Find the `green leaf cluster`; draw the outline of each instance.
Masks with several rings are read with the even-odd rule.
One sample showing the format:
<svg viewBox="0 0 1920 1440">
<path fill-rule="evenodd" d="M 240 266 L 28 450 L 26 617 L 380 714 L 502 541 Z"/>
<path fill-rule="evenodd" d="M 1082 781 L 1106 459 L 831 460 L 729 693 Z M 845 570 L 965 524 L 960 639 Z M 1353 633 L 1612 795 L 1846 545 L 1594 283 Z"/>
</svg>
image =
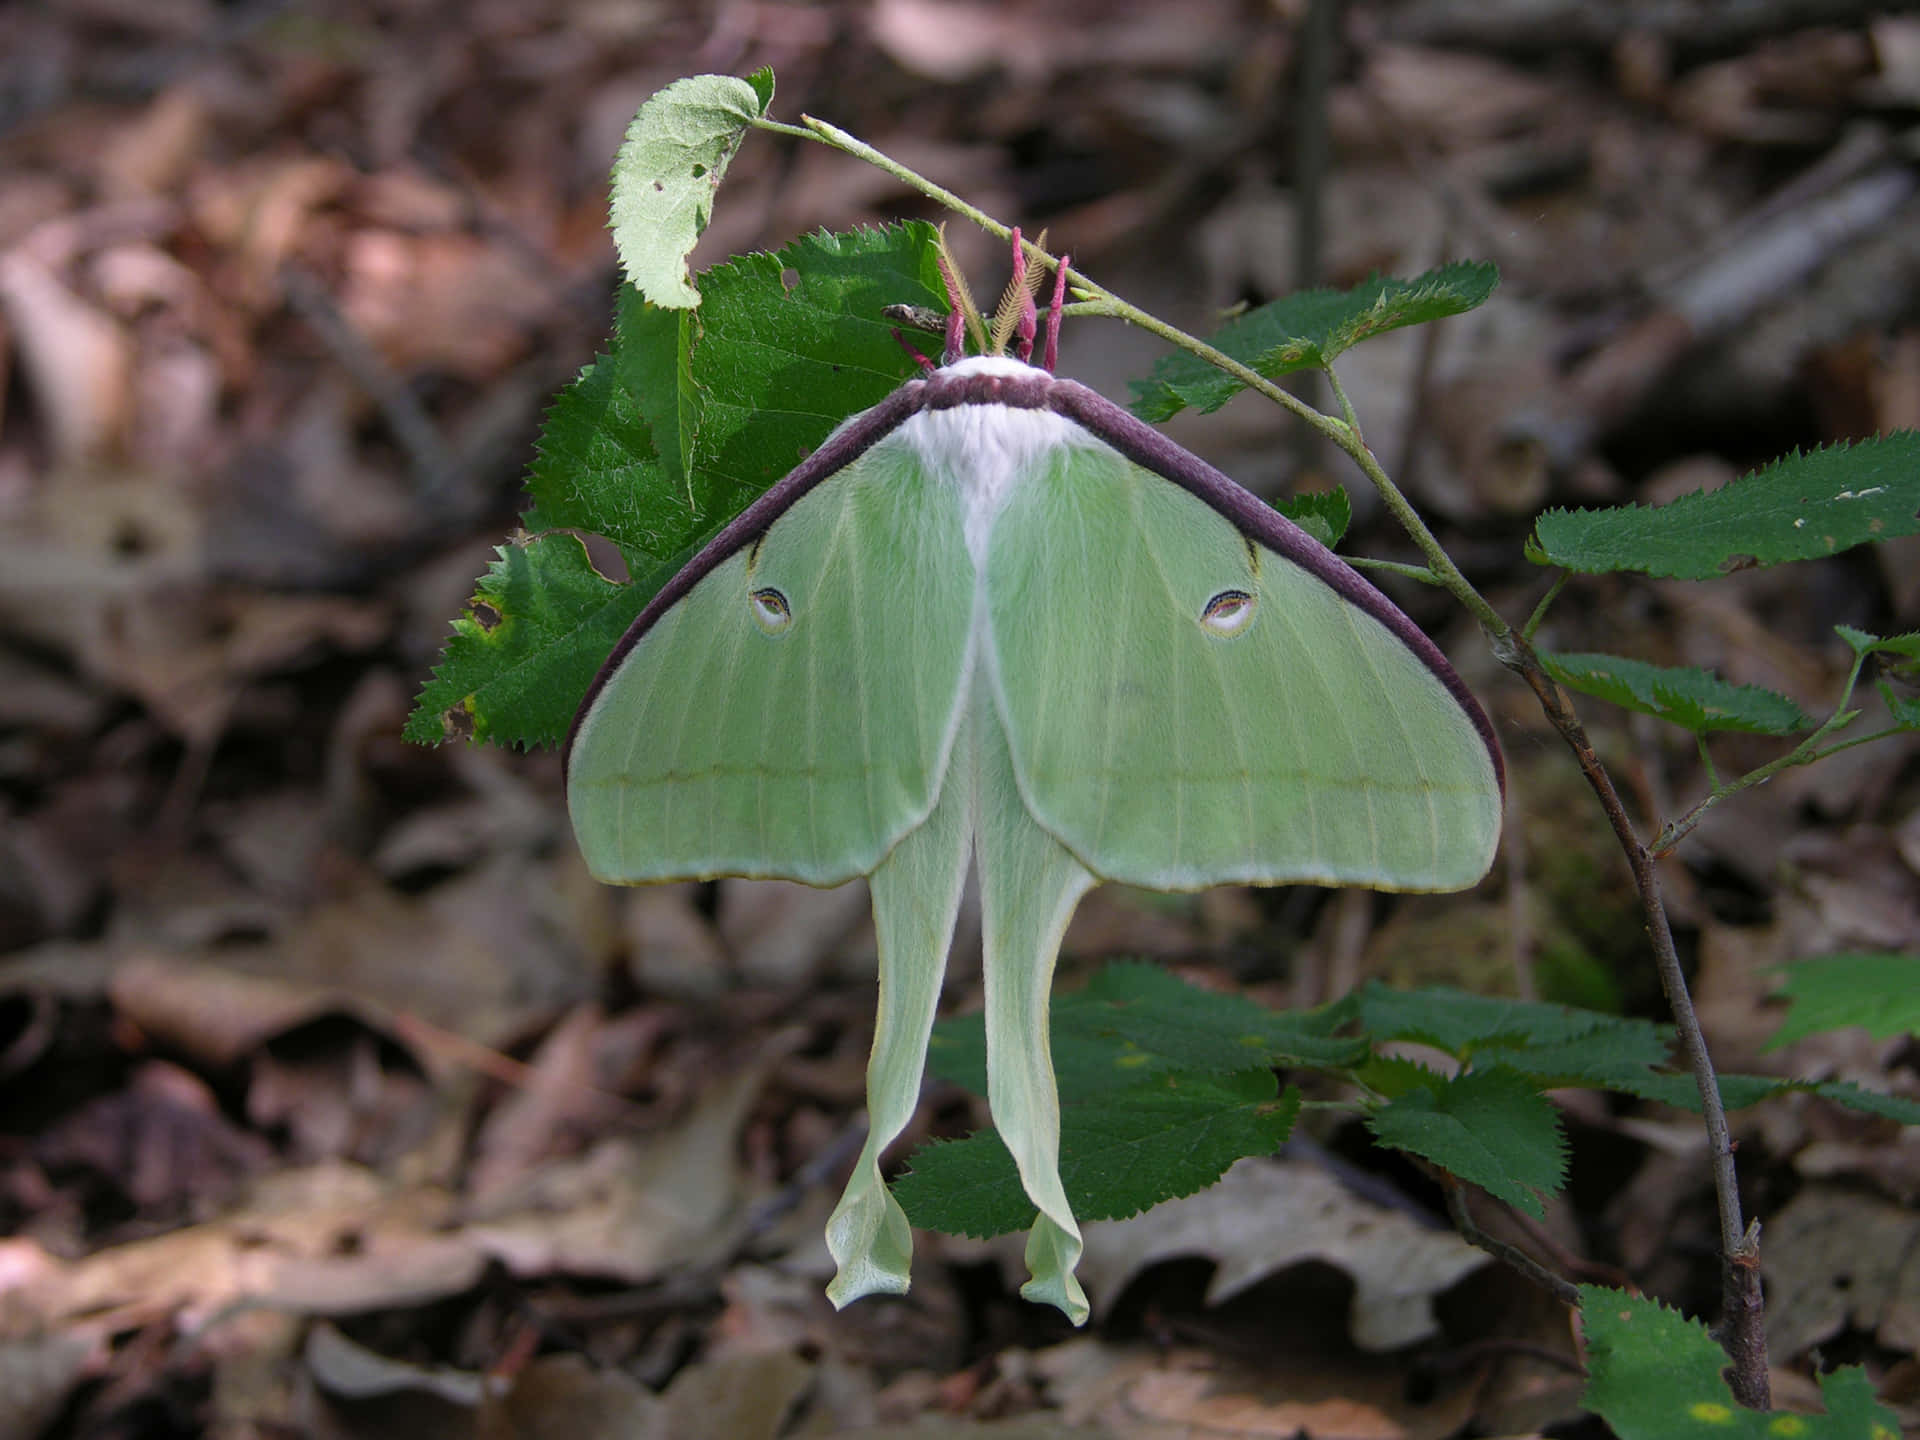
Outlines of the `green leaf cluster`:
<svg viewBox="0 0 1920 1440">
<path fill-rule="evenodd" d="M 1364 1041 L 1336 1035 L 1350 1017 L 1340 1006 L 1305 1012 L 1273 1012 L 1240 997 L 1201 990 L 1151 964 L 1123 963 L 1107 967 L 1083 990 L 1054 999 L 1051 1042 L 1061 1107 L 1061 1176 L 1076 1214 L 1087 1219 L 1119 1218 L 1211 1185 L 1240 1157 L 1275 1151 L 1289 1135 L 1301 1098 L 1291 1087 L 1282 1095 L 1274 1067 L 1336 1067 L 1358 1063 L 1368 1051 Z M 991 1130 L 917 1151 L 894 1191 L 914 1223 L 955 1233 L 990 1235 L 1025 1228 L 1034 1217 L 1006 1148 Z M 984 1022 L 976 1015 L 941 1022 L 934 1032 L 929 1061 L 935 1073 L 982 1095 L 987 1091 Z"/>
<path fill-rule="evenodd" d="M 522 538 L 505 548 L 476 591 L 406 727 L 407 738 L 429 743 L 460 734 L 506 743 L 551 744 L 559 741 L 597 668 L 647 600 L 705 539 L 815 448 L 839 422 L 877 402 L 917 369 L 880 313 L 888 303 L 935 303 L 941 296 L 934 231 L 917 223 L 846 234 L 816 233 L 774 253 L 747 255 L 705 272 L 699 311 L 666 309 L 623 286 L 610 348 L 550 408 L 529 479 L 532 502 Z M 579 535 L 600 535 L 615 545 L 631 579 L 623 583 L 600 573 L 587 560 Z"/>
<path fill-rule="evenodd" d="M 1862 1367 L 1848 1367 L 1827 1373 L 1819 1380 L 1826 1413 L 1811 1415 L 1785 1411 L 1759 1412 L 1737 1406 L 1723 1373 L 1728 1357 L 1705 1326 L 1655 1301 L 1588 1284 L 1579 1288 L 1589 1379 L 1583 1402 L 1606 1421 L 1620 1440 L 1850 1440 L 1895 1440 L 1900 1433 L 1896 1417 L 1875 1401 L 1871 1384 Z"/>
<path fill-rule="evenodd" d="M 1309 368 L 1326 368 L 1337 356 L 1362 341 L 1396 329 L 1462 313 L 1483 304 L 1498 283 L 1497 268 L 1484 262 L 1455 262 L 1410 279 L 1375 276 L 1346 291 L 1316 290 L 1295 293 L 1238 316 L 1210 338 L 1210 344 L 1269 380 Z M 1182 353 L 1162 358 L 1146 380 L 1133 382 L 1132 411 L 1143 420 L 1158 424 L 1190 406 L 1204 413 L 1216 410 L 1244 388 L 1244 383 L 1191 354 Z"/>
<path fill-rule="evenodd" d="M 1627 571 L 1688 580 L 1710 579 L 1744 569 L 1829 556 L 1861 544 L 1920 533 L 1920 432 L 1902 432 L 1791 455 L 1718 489 L 1691 493 L 1662 506 L 1548 511 L 1539 517 L 1526 551 L 1532 561 L 1587 573 Z M 1570 689 L 1676 724 L 1699 737 L 1726 730 L 1783 737 L 1814 732 L 1793 751 L 1723 790 L 1716 776 L 1709 802 L 1785 767 L 1824 758 L 1821 742 L 1857 719 L 1860 711 L 1847 709 L 1864 660 L 1877 655 L 1882 671 L 1877 681 L 1896 730 L 1920 729 L 1920 697 L 1909 686 L 1920 674 L 1920 633 L 1884 638 L 1842 625 L 1836 628 L 1856 659 L 1835 713 L 1822 724 L 1786 696 L 1754 685 L 1734 685 L 1696 667 L 1664 667 L 1606 654 L 1540 654 L 1542 665 L 1553 679 Z"/>
<path fill-rule="evenodd" d="M 1537 1217 L 1564 1181 L 1567 1149 L 1559 1114 L 1546 1092 L 1563 1088 L 1607 1089 L 1697 1110 L 1700 1101 L 1692 1074 L 1671 1069 L 1672 1028 L 1583 1009 L 1484 996 L 1443 985 L 1402 992 L 1374 982 L 1340 1003 L 1306 1011 L 1271 1011 L 1241 996 L 1202 990 L 1155 966 L 1134 962 L 1105 967 L 1083 990 L 1055 997 L 1050 1038 L 1062 1113 L 1062 1176 L 1077 1215 L 1113 1219 L 1206 1187 L 1242 1156 L 1270 1153 L 1286 1139 L 1300 1100 L 1293 1086 L 1282 1092 L 1274 1071 L 1315 1072 L 1351 1083 L 1362 1097 L 1354 1103 L 1380 1144 L 1409 1152 Z M 916 1151 L 895 1192 L 914 1224 L 982 1237 L 1026 1228 L 1034 1216 L 1009 1155 L 993 1130 Z M 1814 1083 L 1763 1076 L 1723 1076 L 1720 1090 L 1730 1110 L 1801 1091 L 1903 1123 L 1920 1124 L 1920 1104 L 1834 1082 Z M 929 1062 L 935 1074 L 984 1096 L 987 1080 L 983 1022 L 975 1015 L 943 1020 L 934 1031 Z M 1410 1043 L 1436 1052 L 1425 1063 L 1404 1053 Z"/>
</svg>

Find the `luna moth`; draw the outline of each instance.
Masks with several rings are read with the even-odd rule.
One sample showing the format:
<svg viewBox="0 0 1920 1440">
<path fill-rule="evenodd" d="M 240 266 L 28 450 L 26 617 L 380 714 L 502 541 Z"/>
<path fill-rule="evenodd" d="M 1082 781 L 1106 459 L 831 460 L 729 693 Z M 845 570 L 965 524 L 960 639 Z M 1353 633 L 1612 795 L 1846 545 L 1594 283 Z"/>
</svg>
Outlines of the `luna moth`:
<svg viewBox="0 0 1920 1440">
<path fill-rule="evenodd" d="M 826 1233 L 838 1270 L 827 1291 L 834 1303 L 908 1288 L 911 1227 L 880 1175 L 881 1154 L 912 1117 L 967 867 L 977 869 L 982 920 L 990 1110 L 1038 1215 L 1028 1235 L 1026 1295 L 1084 1323 L 1089 1306 L 1074 1273 L 1082 1239 L 1059 1175 L 1059 1110 L 1048 1045 L 1048 998 L 1059 943 L 1080 897 L 1103 880 L 1174 892 L 1232 883 L 1354 885 L 1420 892 L 1468 887 L 1490 868 L 1502 817 L 1503 765 L 1489 720 L 1432 642 L 1358 572 L 1224 475 L 1093 391 L 1051 373 L 1061 297 L 1057 282 L 1043 366 L 1030 365 L 1034 305 L 996 331 L 996 351 L 1017 330 L 1017 353 L 961 357 L 964 288 L 956 289 L 945 362 L 839 426 L 812 455 L 723 528 L 643 609 L 594 680 L 567 739 L 567 799 L 580 847 L 594 876 L 623 885 L 722 876 L 777 877 L 825 887 L 868 877 L 879 950 L 879 1011 L 868 1071 L 869 1137 Z"/>
</svg>

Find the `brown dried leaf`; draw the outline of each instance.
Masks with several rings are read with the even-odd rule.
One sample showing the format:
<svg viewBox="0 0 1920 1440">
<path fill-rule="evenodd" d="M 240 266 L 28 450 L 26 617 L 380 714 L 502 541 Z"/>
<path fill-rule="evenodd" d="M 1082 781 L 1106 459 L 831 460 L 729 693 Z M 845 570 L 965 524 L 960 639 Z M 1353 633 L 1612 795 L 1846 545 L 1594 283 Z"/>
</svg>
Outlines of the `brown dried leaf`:
<svg viewBox="0 0 1920 1440">
<path fill-rule="evenodd" d="M 40 262 L 19 250 L 0 255 L 0 299 L 30 388 L 47 431 L 49 445 L 59 465 L 77 464 L 109 453 L 124 439 L 132 414 L 133 344 L 119 323 L 74 293 Z"/>
<path fill-rule="evenodd" d="M 1282 1269 L 1315 1259 L 1348 1272 L 1355 1286 L 1348 1318 L 1354 1343 L 1369 1350 L 1391 1350 L 1431 1336 L 1439 1329 L 1431 1307 L 1434 1297 L 1490 1260 L 1451 1231 L 1424 1228 L 1409 1216 L 1362 1200 L 1315 1166 L 1250 1157 L 1237 1163 L 1218 1184 L 1195 1195 L 1165 1203 L 1133 1219 L 1085 1225 L 1086 1251 L 1080 1270 L 1100 1313 L 1112 1305 L 1133 1275 L 1157 1261 L 1178 1256 L 1200 1256 L 1218 1261 L 1205 1298 L 1217 1305 Z"/>
<path fill-rule="evenodd" d="M 243 1176 L 266 1169 L 273 1157 L 265 1141 L 228 1123 L 208 1087 L 194 1075 L 164 1061 L 149 1061 L 138 1069 L 127 1089 L 96 1099 L 58 1121 L 37 1139 L 32 1150 L 38 1163 L 50 1170 L 84 1165 L 116 1183 L 142 1213 L 172 1213 L 190 1204 L 204 1213 L 213 1201 L 225 1198 Z"/>
<path fill-rule="evenodd" d="M 624 1137 L 601 1142 L 579 1159 L 552 1163 L 477 1210 L 464 1233 L 518 1275 L 537 1275 L 558 1271 L 644 1282 L 672 1270 L 702 1265 L 729 1253 L 741 1231 L 749 1182 L 737 1155 L 741 1129 L 772 1064 L 795 1042 L 790 1036 L 758 1050 L 754 1062 L 709 1087 L 691 1114 L 671 1130 L 636 1139 Z"/>
<path fill-rule="evenodd" d="M 475 1158 L 466 1181 L 473 1203 L 485 1204 L 544 1159 L 567 1150 L 631 1108 L 621 1097 L 597 1089 L 597 1046 L 605 1021 L 598 1005 L 590 1003 L 576 1007 L 544 1038 L 529 1067 L 525 1084 L 509 1092 L 487 1119 L 475 1140 Z"/>
<path fill-rule="evenodd" d="M 73 1327 L 80 1333 L 109 1333 L 173 1315 L 183 1328 L 196 1329 L 230 1306 L 246 1301 L 305 1314 L 341 1315 L 424 1303 L 469 1289 L 486 1267 L 485 1255 L 465 1236 L 444 1229 L 448 1198 L 433 1191 L 391 1191 L 371 1172 L 344 1165 L 276 1173 L 255 1185 L 247 1204 L 225 1219 L 110 1248 L 74 1262 L 59 1261 L 30 1240 L 0 1241 L 0 1320 L 12 1329 Z"/>
<path fill-rule="evenodd" d="M 1876 1336 L 1885 1345 L 1911 1354 L 1920 1349 L 1920 1219 L 1909 1209 L 1877 1198 L 1815 1185 L 1803 1191 L 1767 1222 L 1767 1241 L 1762 1262 L 1768 1290 L 1768 1337 L 1770 1346 L 1784 1358 L 1833 1337 L 1848 1325 Z"/>
</svg>

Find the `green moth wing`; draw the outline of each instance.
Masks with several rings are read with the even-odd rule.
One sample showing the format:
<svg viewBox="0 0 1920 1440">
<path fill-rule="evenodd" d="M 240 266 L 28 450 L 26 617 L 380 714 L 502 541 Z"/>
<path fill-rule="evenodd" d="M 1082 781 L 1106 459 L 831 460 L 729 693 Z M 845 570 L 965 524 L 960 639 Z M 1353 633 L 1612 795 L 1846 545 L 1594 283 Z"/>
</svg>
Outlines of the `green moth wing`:
<svg viewBox="0 0 1920 1440">
<path fill-rule="evenodd" d="M 582 705 L 567 747 L 568 805 L 582 852 L 594 876 L 617 884 L 741 874 L 834 885 L 868 873 L 933 809 L 963 706 L 974 584 L 954 493 L 926 474 L 903 447 L 882 440 L 822 477 L 790 490 L 770 522 L 750 509 L 644 611 Z"/>
<path fill-rule="evenodd" d="M 1430 641 L 1377 590 L 1269 507 L 1094 392 L 1012 359 L 962 360 L 910 383 L 837 430 L 810 459 L 744 511 L 649 603 L 600 673 L 576 717 L 566 753 L 569 809 L 590 871 L 618 884 L 742 874 L 829 884 L 870 875 L 880 959 L 880 1015 L 868 1070 L 870 1135 L 828 1228 L 834 1304 L 907 1288 L 911 1229 L 881 1176 L 881 1154 L 910 1121 L 968 862 L 980 876 L 990 1108 L 1035 1208 L 1024 1293 L 1084 1322 L 1089 1307 L 1073 1274 L 1082 1240 L 1059 1177 L 1059 1109 L 1049 1055 L 1048 998 L 1060 939 L 1081 893 L 1102 879 L 1177 890 L 1231 882 L 1357 884 L 1405 890 L 1462 888 L 1485 874 L 1497 845 L 1504 777 L 1490 722 Z"/>
<path fill-rule="evenodd" d="M 1351 884 L 1402 890 L 1453 890 L 1475 882 L 1491 862 L 1502 818 L 1496 753 L 1438 657 L 1374 591 L 1329 583 L 1329 573 L 1273 548 L 1283 537 L 1270 522 L 1249 533 L 1199 495 L 1082 431 L 1037 462 L 1043 470 L 1012 492 L 996 524 L 986 577 L 994 674 L 1022 790 L 1036 818 L 1102 878 L 1167 891 L 1235 882 Z"/>
</svg>

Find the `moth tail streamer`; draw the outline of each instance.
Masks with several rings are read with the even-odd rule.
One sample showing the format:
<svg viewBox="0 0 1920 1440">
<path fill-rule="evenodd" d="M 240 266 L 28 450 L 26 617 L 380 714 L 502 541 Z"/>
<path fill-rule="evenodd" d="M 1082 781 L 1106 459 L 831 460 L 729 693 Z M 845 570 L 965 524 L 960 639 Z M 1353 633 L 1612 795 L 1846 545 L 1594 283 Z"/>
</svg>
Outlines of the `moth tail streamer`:
<svg viewBox="0 0 1920 1440">
<path fill-rule="evenodd" d="M 939 798 L 929 819 L 899 842 L 869 880 L 879 953 L 879 1007 L 867 1074 L 869 1133 L 842 1198 L 828 1222 L 825 1236 L 838 1270 L 826 1293 L 837 1309 L 870 1294 L 903 1294 L 908 1290 L 912 1242 L 910 1224 L 879 1170 L 882 1154 L 908 1125 L 915 1109 L 971 848 L 973 786 L 966 746 L 956 743 Z"/>
</svg>

